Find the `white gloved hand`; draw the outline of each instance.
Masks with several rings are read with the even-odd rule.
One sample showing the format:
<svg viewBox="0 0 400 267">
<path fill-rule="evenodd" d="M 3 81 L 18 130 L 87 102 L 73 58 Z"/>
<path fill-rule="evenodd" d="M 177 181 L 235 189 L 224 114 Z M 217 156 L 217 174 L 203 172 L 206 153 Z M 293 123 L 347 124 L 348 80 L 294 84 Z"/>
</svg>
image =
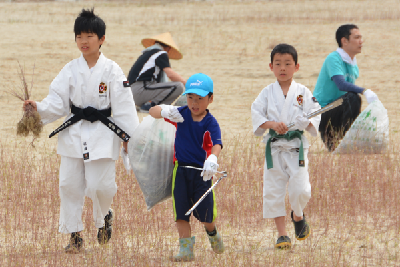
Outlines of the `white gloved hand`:
<svg viewBox="0 0 400 267">
<path fill-rule="evenodd" d="M 295 118 L 295 122 L 293 123 L 295 123 L 294 128 L 296 128 L 300 131 L 304 131 L 308 126 L 310 124 L 310 120 L 306 117 L 304 116 L 300 116 L 300 115 Z"/>
<path fill-rule="evenodd" d="M 219 165 L 217 163 L 217 157 L 213 154 L 211 154 L 206 160 L 204 163 L 203 168 L 201 175 L 202 176 L 204 181 L 207 181 L 211 179 L 212 177 L 217 171 Z"/>
<path fill-rule="evenodd" d="M 365 96 L 368 103 L 369 104 L 376 100 L 378 100 L 378 96 L 371 90 L 370 89 L 366 89 L 365 91 L 364 89 L 363 95 Z"/>
<path fill-rule="evenodd" d="M 184 120 L 182 116 L 178 110 L 178 107 L 172 106 L 162 106 L 161 115 L 161 116 L 170 120 L 171 121 L 179 123 L 183 122 Z"/>
<path fill-rule="evenodd" d="M 123 146 L 121 149 L 121 150 L 120 154 L 122 158 L 123 162 L 123 164 L 127 172 L 129 172 L 131 169 L 129 158 L 127 152 Z"/>
</svg>

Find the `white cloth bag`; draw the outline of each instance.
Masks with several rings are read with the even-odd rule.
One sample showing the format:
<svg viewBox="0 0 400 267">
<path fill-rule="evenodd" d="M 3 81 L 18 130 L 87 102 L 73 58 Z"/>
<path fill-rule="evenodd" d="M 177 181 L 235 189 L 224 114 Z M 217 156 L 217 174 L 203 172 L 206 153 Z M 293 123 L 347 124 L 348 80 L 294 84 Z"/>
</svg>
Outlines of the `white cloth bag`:
<svg viewBox="0 0 400 267">
<path fill-rule="evenodd" d="M 365 110 L 361 112 L 348 131 L 339 145 L 333 153 L 340 154 L 365 153 L 373 153 L 377 154 L 386 152 L 389 142 L 389 120 L 387 111 L 380 100 L 375 100 L 367 106 Z"/>
<path fill-rule="evenodd" d="M 136 129 L 134 134 L 130 139 L 128 146 L 128 152 L 130 164 L 141 189 L 147 206 L 148 211 L 157 204 L 171 197 L 172 193 L 172 175 L 174 167 L 173 163 L 174 145 L 176 129 L 175 126 L 161 119 L 155 119 L 149 115 L 145 117 Z"/>
</svg>

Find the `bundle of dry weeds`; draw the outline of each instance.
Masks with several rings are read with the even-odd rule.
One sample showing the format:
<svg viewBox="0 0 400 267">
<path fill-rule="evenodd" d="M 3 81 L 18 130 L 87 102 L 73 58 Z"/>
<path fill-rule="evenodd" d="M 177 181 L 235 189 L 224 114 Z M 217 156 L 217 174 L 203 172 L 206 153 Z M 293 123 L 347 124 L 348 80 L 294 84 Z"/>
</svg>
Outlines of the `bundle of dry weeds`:
<svg viewBox="0 0 400 267">
<path fill-rule="evenodd" d="M 17 135 L 27 136 L 31 131 L 35 138 L 39 137 L 43 127 L 43 123 L 42 122 L 39 114 L 31 104 L 25 106 L 24 113 L 22 119 L 18 122 L 17 127 Z M 20 77 L 21 85 L 20 90 L 15 89 L 8 92 L 12 95 L 23 101 L 29 100 L 31 92 L 33 86 L 33 82 L 34 66 L 33 69 L 31 87 L 28 91 L 28 86 L 25 77 L 24 69 L 18 61 L 19 67 L 19 71 L 18 73 Z"/>
</svg>

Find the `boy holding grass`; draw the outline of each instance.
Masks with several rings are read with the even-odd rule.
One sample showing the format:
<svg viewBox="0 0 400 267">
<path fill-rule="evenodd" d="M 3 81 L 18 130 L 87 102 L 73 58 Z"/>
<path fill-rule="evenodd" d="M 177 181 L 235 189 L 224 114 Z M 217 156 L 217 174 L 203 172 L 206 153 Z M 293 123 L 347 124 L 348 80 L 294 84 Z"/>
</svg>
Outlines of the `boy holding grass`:
<svg viewBox="0 0 400 267">
<path fill-rule="evenodd" d="M 279 235 L 275 248 L 286 249 L 291 247 L 291 241 L 286 231 L 285 222 L 286 211 L 285 206 L 286 185 L 289 195 L 289 200 L 292 208 L 291 215 L 295 230 L 295 235 L 298 240 L 304 240 L 310 235 L 311 229 L 305 218 L 303 211 L 311 195 L 311 186 L 309 180 L 307 152 L 308 154 L 309 143 L 303 134 L 304 130 L 309 131 L 313 136 L 317 136 L 320 119 L 320 115 L 309 119 L 305 115 L 320 109 L 320 106 L 308 88 L 293 81 L 293 74 L 299 70 L 299 65 L 297 61 L 297 52 L 293 46 L 285 44 L 279 44 L 272 50 L 270 67 L 278 81 L 269 85 L 263 89 L 251 106 L 253 129 L 255 135 L 260 136 L 269 128 L 269 133 L 265 136 L 266 148 L 266 161 L 264 167 L 263 212 L 263 217 L 274 219 Z M 292 122 L 296 124 L 289 130 L 286 125 Z"/>
<path fill-rule="evenodd" d="M 191 235 L 191 228 L 189 222 L 190 216 L 184 215 L 202 196 L 212 185 L 211 179 L 218 169 L 217 159 L 222 149 L 221 132 L 218 123 L 206 107 L 213 102 L 213 82 L 210 77 L 201 73 L 192 76 L 187 80 L 184 93 L 187 97 L 187 106 L 180 107 L 172 106 L 153 106 L 148 113 L 155 118 L 163 118 L 176 126 L 175 149 L 174 159 L 175 167 L 173 172 L 172 189 L 174 216 L 179 235 L 180 250 L 178 254 L 172 257 L 172 261 L 194 261 L 193 247 L 195 243 L 195 237 Z M 199 205 L 193 212 L 194 216 L 203 223 L 214 253 L 224 253 L 224 245 L 220 234 L 215 227 L 215 221 L 217 214 L 214 191 L 211 193 Z M 201 168 L 202 170 L 187 168 L 187 166 Z"/>
<path fill-rule="evenodd" d="M 38 111 L 44 124 L 50 123 L 66 115 L 66 121 L 50 135 L 50 137 L 59 132 L 57 153 L 61 155 L 59 186 L 61 204 L 60 211 L 59 232 L 71 234 L 69 243 L 64 250 L 68 253 L 79 253 L 83 248 L 84 242 L 80 234 L 83 229 L 82 212 L 85 195 L 93 200 L 93 218 L 98 231 L 97 239 L 100 244 L 105 244 L 110 240 L 112 232 L 113 212 L 110 207 L 117 188 L 115 181 L 115 160 L 119 158 L 120 141 L 123 140 L 125 149 L 128 141 L 139 121 L 137 115 L 131 91 L 121 68 L 114 62 L 106 58 L 99 50 L 105 39 L 105 32 L 106 26 L 103 20 L 94 14 L 92 10 L 83 10 L 75 21 L 74 30 L 77 47 L 82 53 L 80 57 L 68 63 L 51 83 L 48 96 L 41 102 L 30 100 L 25 101 L 24 106 L 31 105 Z"/>
</svg>

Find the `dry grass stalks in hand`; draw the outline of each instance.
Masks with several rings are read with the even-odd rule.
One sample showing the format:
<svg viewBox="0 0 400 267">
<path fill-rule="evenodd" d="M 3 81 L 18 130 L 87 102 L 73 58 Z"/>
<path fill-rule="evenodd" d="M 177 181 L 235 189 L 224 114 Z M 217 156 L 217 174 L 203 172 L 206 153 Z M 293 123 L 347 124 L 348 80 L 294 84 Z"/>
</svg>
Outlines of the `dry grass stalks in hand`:
<svg viewBox="0 0 400 267">
<path fill-rule="evenodd" d="M 39 114 L 34 108 L 31 104 L 30 104 L 25 107 L 24 112 L 22 119 L 18 122 L 17 127 L 17 135 L 27 136 L 31 131 L 35 138 L 39 137 L 43 127 L 43 123 L 42 122 Z M 28 91 L 28 86 L 26 80 L 23 67 L 18 61 L 19 67 L 19 71 L 18 73 L 20 77 L 21 83 L 20 91 L 12 90 L 8 92 L 12 95 L 23 101 L 29 100 L 31 92 L 33 86 L 33 82 L 34 66 L 33 69 L 31 87 Z"/>
</svg>

